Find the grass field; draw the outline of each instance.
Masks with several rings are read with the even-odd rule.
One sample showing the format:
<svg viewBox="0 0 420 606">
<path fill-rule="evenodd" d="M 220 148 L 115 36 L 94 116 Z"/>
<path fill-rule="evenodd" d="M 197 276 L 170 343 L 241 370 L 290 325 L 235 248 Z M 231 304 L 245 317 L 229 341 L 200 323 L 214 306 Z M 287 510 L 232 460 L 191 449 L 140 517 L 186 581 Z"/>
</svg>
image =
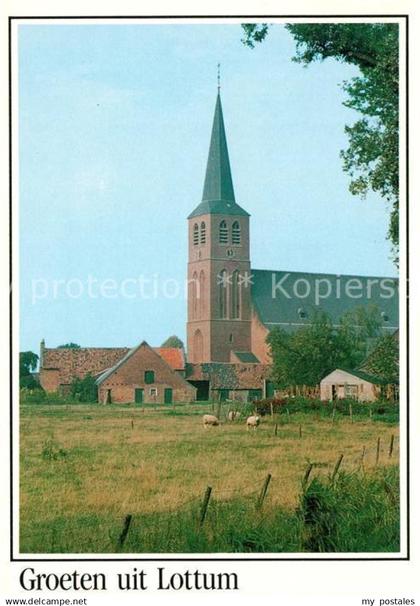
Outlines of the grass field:
<svg viewBox="0 0 420 606">
<path fill-rule="evenodd" d="M 26 553 L 97 553 L 114 552 L 297 551 L 308 550 L 389 551 L 398 550 L 398 425 L 365 418 L 336 415 L 334 420 L 314 414 L 283 414 L 276 418 L 265 417 L 257 431 L 247 432 L 244 421 L 205 429 L 201 423 L 201 414 L 211 411 L 206 404 L 141 409 L 131 406 L 76 405 L 27 405 L 21 407 L 20 480 L 20 551 Z M 337 541 L 313 547 L 307 531 L 322 533 L 317 524 L 297 514 L 303 507 L 302 478 L 309 462 L 313 462 L 310 490 L 318 489 L 315 507 L 324 512 L 339 510 L 342 519 L 336 531 Z M 202 528 L 197 527 L 200 504 L 207 485 L 213 487 L 208 516 Z M 261 511 L 255 512 L 255 503 L 267 474 L 272 474 L 272 479 Z M 344 456 L 337 480 L 330 491 L 328 479 L 341 452 Z M 119 541 L 125 517 L 128 513 L 134 517 L 123 546 Z M 392 434 L 394 438 L 393 455 L 388 456 Z M 378 437 L 380 440 L 379 463 L 376 467 Z M 354 524 L 361 530 L 359 538 L 354 534 Z M 277 421 L 278 429 L 274 436 L 274 425 Z"/>
</svg>

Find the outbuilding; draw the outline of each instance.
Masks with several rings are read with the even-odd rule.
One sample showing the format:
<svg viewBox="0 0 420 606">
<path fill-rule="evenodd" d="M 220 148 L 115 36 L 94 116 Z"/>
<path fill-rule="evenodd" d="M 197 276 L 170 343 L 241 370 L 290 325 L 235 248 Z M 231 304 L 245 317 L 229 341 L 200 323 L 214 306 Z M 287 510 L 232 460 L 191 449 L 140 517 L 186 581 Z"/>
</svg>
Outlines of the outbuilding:
<svg viewBox="0 0 420 606">
<path fill-rule="evenodd" d="M 182 375 L 172 368 L 158 352 L 144 341 L 139 345 L 132 349 L 119 361 L 100 375 L 96 381 L 98 388 L 98 402 L 103 403 L 149 403 L 170 404 L 174 402 L 188 402 L 196 400 L 196 389 L 184 379 Z"/>
<path fill-rule="evenodd" d="M 384 385 L 383 379 L 359 370 L 335 369 L 320 381 L 320 394 L 321 400 L 329 400 L 349 398 L 353 398 L 360 401 L 374 401 L 381 395 L 381 391 Z"/>
</svg>

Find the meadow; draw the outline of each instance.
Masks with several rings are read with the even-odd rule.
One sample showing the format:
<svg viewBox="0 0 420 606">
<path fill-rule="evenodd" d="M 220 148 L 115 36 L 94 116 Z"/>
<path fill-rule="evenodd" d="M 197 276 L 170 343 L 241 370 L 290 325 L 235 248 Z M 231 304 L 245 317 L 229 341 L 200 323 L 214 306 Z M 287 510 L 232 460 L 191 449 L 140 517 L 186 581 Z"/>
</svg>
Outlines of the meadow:
<svg viewBox="0 0 420 606">
<path fill-rule="evenodd" d="M 161 407 L 146 407 L 88 404 L 56 404 L 22 405 L 20 412 L 20 552 L 25 553 L 81 553 L 330 552 L 390 552 L 399 550 L 398 424 L 388 415 L 346 414 L 294 409 L 264 417 L 258 431 L 247 431 L 244 420 L 204 429 L 201 422 L 202 414 L 212 411 L 210 403 L 200 403 Z M 202 505 L 207 486 L 212 489 L 204 521 Z M 265 496 L 262 492 L 269 473 L 270 479 Z"/>
</svg>

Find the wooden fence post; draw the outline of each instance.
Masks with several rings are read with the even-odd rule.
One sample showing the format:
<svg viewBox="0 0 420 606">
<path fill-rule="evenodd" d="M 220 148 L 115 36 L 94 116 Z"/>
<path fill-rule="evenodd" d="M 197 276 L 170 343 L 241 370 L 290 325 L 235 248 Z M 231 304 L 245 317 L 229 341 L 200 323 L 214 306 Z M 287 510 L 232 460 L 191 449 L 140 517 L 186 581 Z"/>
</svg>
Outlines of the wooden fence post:
<svg viewBox="0 0 420 606">
<path fill-rule="evenodd" d="M 135 420 L 131 419 L 131 428 L 134 429 L 134 421 Z"/>
<path fill-rule="evenodd" d="M 336 409 L 335 405 L 334 405 L 332 413 L 332 424 L 334 424 Z"/>
<path fill-rule="evenodd" d="M 273 420 L 274 414 L 273 408 L 273 404 L 271 401 L 270 404 L 271 417 Z"/>
<path fill-rule="evenodd" d="M 257 510 L 261 509 L 264 500 L 266 495 L 271 478 L 271 474 L 268 474 L 265 479 L 259 496 L 256 503 L 256 508 Z"/>
<path fill-rule="evenodd" d="M 202 504 L 200 510 L 200 514 L 199 523 L 200 527 L 202 526 L 205 520 L 206 515 L 210 498 L 212 490 L 212 487 L 207 487 L 204 496 Z"/>
<path fill-rule="evenodd" d="M 299 438 L 302 438 L 302 426 L 300 423 L 299 428 Z"/>
<path fill-rule="evenodd" d="M 376 460 L 375 465 L 377 466 L 379 462 L 380 454 L 380 444 L 381 440 L 379 436 L 377 440 L 376 456 Z"/>
<path fill-rule="evenodd" d="M 133 515 L 129 514 L 125 516 L 124 525 L 118 541 L 120 547 L 122 547 L 127 537 L 127 536 L 130 526 L 132 520 L 132 516 Z"/>
<path fill-rule="evenodd" d="M 311 472 L 313 467 L 313 463 L 309 463 L 307 467 L 304 475 L 302 485 L 303 483 L 303 488 L 305 488 L 309 478 Z"/>
<path fill-rule="evenodd" d="M 391 458 L 393 453 L 394 441 L 394 434 L 392 434 L 391 437 L 389 451 L 389 458 Z"/>
<path fill-rule="evenodd" d="M 364 468 L 364 460 L 366 449 L 366 448 L 364 445 L 363 448 L 361 458 L 360 465 L 363 470 Z"/>
<path fill-rule="evenodd" d="M 333 483 L 338 472 L 343 459 L 344 455 L 345 454 L 341 453 L 335 465 L 332 476 L 331 475 L 331 480 Z"/>
<path fill-rule="evenodd" d="M 274 436 L 277 436 L 278 429 L 278 425 L 276 422 L 274 430 Z"/>
<path fill-rule="evenodd" d="M 352 403 L 349 403 L 349 410 L 350 420 L 352 424 L 353 422 L 353 414 Z"/>
</svg>

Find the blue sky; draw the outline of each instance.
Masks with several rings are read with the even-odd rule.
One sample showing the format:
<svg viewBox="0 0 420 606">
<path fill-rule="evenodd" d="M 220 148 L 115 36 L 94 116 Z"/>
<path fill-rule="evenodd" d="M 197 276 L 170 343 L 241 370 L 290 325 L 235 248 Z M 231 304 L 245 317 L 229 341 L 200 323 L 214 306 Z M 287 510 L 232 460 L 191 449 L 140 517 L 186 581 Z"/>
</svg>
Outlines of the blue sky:
<svg viewBox="0 0 420 606">
<path fill-rule="evenodd" d="M 84 346 L 131 346 L 143 339 L 156 346 L 172 333 L 185 337 L 186 304 L 182 288 L 178 296 L 163 296 L 161 283 L 171 279 L 182 285 L 187 273 L 187 216 L 201 199 L 216 92 L 216 65 L 222 63 L 222 101 L 237 202 L 251 213 L 251 258 L 253 268 L 372 275 L 395 275 L 386 238 L 388 215 L 386 203 L 374 194 L 362 201 L 348 193 L 348 176 L 343 173 L 339 150 L 346 146 L 345 124 L 352 123 L 358 115 L 343 106 L 344 95 L 339 84 L 357 74 L 356 69 L 330 60 L 304 68 L 291 61 L 295 44 L 283 26 L 274 26 L 266 42 L 253 50 L 243 47 L 240 25 L 69 25 L 53 24 L 19 26 L 19 77 L 21 350 L 37 350 L 42 337 L 50 347 L 73 340 Z M 141 275 L 157 284 L 158 296 L 146 288 L 146 296 L 124 297 L 119 289 L 101 288 L 105 296 L 89 296 L 87 282 L 94 280 L 93 295 L 105 279 L 119 286 L 124 279 L 136 279 Z"/>
</svg>

